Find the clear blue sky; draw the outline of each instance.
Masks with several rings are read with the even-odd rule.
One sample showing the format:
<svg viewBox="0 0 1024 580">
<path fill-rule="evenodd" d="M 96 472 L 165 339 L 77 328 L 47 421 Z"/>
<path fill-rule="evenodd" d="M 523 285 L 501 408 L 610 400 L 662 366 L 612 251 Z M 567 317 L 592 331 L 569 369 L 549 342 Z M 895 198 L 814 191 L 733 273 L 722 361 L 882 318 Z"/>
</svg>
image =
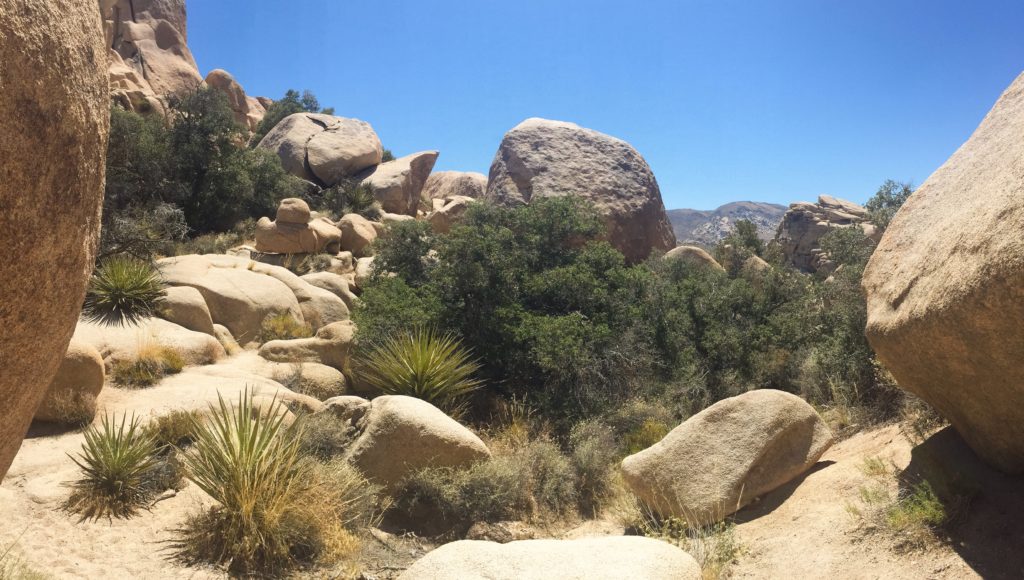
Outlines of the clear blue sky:
<svg viewBox="0 0 1024 580">
<path fill-rule="evenodd" d="M 372 1 L 328 0 L 190 0 L 189 42 L 203 74 L 217 67 L 231 71 L 250 94 L 279 98 L 287 88 L 310 89 L 338 114 L 367 120 L 397 155 L 428 149 L 442 151 L 436 168 L 486 172 L 503 133 L 532 115 L 570 121 L 625 139 L 645 156 L 658 178 L 667 207 L 712 208 L 729 201 L 750 200 L 790 203 L 828 193 L 862 202 L 887 178 L 923 182 L 970 134 L 998 96 L 1024 68 L 1024 0 L 669 0 L 661 1 L 555 0 Z"/>
</svg>

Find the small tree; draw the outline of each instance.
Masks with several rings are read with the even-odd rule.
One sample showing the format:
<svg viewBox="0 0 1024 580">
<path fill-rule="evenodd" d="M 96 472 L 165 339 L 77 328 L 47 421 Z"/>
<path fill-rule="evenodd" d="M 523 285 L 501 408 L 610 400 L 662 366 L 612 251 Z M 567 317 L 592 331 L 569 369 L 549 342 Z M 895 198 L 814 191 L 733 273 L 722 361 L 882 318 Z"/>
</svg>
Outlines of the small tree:
<svg viewBox="0 0 1024 580">
<path fill-rule="evenodd" d="M 865 205 L 869 213 L 871 222 L 880 228 L 886 229 L 897 211 L 907 200 L 914 191 L 914 186 L 908 182 L 897 182 L 891 179 L 885 181 L 875 194 Z"/>
</svg>

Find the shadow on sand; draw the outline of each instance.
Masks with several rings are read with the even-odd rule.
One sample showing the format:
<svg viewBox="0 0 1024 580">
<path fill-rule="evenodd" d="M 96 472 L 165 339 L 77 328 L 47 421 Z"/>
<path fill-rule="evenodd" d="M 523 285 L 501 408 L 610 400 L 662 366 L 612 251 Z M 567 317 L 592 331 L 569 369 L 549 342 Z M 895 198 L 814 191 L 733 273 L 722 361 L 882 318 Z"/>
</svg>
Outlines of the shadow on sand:
<svg viewBox="0 0 1024 580">
<path fill-rule="evenodd" d="M 799 477 L 763 496 L 757 501 L 743 508 L 730 517 L 730 521 L 738 524 L 754 520 L 769 514 L 782 505 L 795 491 L 807 477 L 834 464 L 834 461 L 820 461 Z"/>
</svg>

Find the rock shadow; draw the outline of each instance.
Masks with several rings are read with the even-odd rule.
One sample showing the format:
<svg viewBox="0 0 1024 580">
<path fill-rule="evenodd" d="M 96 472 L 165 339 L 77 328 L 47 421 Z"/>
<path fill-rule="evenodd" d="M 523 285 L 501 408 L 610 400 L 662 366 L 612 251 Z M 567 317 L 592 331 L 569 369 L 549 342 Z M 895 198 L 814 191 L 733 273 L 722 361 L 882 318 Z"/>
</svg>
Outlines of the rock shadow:
<svg viewBox="0 0 1024 580">
<path fill-rule="evenodd" d="M 731 516 L 729 520 L 738 524 L 752 521 L 769 514 L 782 505 L 796 490 L 804 480 L 812 474 L 827 468 L 837 462 L 830 460 L 818 462 L 801 475 L 780 487 L 760 497 L 760 499 L 746 506 Z"/>
</svg>

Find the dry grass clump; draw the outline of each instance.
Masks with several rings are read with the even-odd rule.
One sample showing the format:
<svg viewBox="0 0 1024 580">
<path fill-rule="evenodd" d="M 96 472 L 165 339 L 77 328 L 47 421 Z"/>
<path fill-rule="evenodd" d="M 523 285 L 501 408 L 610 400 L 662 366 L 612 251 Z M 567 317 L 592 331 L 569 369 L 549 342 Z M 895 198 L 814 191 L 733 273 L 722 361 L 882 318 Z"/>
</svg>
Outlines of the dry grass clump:
<svg viewBox="0 0 1024 580">
<path fill-rule="evenodd" d="M 151 386 L 157 383 L 165 376 L 179 373 L 185 368 L 185 360 L 180 354 L 172 349 L 157 345 L 144 345 L 139 351 L 136 357 L 130 360 L 117 361 L 112 367 L 112 378 L 114 383 L 119 386 L 129 388 L 141 388 Z"/>
<path fill-rule="evenodd" d="M 337 463 L 320 464 L 301 455 L 301 420 L 286 425 L 286 413 L 282 404 L 274 402 L 267 413 L 256 412 L 249 393 L 243 393 L 234 409 L 221 398 L 218 408 L 212 408 L 208 423 L 195 425 L 196 441 L 185 459 L 190 479 L 220 505 L 189 520 L 180 532 L 177 545 L 180 555 L 189 561 L 226 565 L 232 573 L 244 575 L 280 575 L 297 566 L 314 563 L 334 565 L 347 562 L 358 549 L 359 541 L 346 526 L 353 522 L 360 482 Z"/>
<path fill-rule="evenodd" d="M 584 514 L 594 517 L 600 514 L 604 505 L 611 495 L 614 487 L 614 478 L 615 468 L 621 458 L 615 433 L 610 427 L 598 422 L 584 422 L 574 427 L 570 437 L 572 451 L 571 455 L 577 475 L 577 486 L 579 498 L 579 507 Z"/>
<path fill-rule="evenodd" d="M 260 343 L 268 342 L 274 340 L 287 340 L 312 337 L 314 333 L 309 325 L 298 320 L 290 314 L 286 312 L 269 315 L 262 321 L 261 329 L 257 339 Z"/>
<path fill-rule="evenodd" d="M 915 483 L 899 486 L 899 475 L 895 465 L 878 457 L 866 457 L 859 468 L 871 481 L 859 488 L 859 503 L 846 503 L 846 510 L 868 530 L 884 530 L 896 538 L 898 550 L 917 550 L 926 548 L 940 541 L 942 528 L 951 521 L 967 501 L 966 497 L 955 496 L 950 506 L 939 497 L 930 481 L 924 480 Z"/>
<path fill-rule="evenodd" d="M 341 455 L 353 441 L 357 434 L 356 429 L 349 423 L 338 419 L 333 413 L 327 412 L 308 414 L 303 417 L 303 427 L 300 437 L 301 451 L 303 455 L 314 457 L 324 461 L 328 461 Z"/>
<path fill-rule="evenodd" d="M 188 411 L 176 410 L 166 415 L 161 415 L 147 425 L 146 430 L 158 447 L 174 447 L 181 448 L 189 446 L 196 440 L 196 425 L 200 425 L 205 419 L 205 413 L 197 410 Z"/>
<path fill-rule="evenodd" d="M 124 518 L 132 516 L 151 499 L 157 490 L 156 479 L 159 462 L 154 456 L 156 448 L 153 438 L 140 426 L 139 420 L 134 417 L 129 421 L 125 415 L 118 424 L 115 417 L 104 415 L 100 429 L 90 427 L 86 432 L 81 454 L 72 460 L 82 469 L 83 477 L 72 485 L 73 491 L 64 508 L 87 518 L 113 517 Z"/>
<path fill-rule="evenodd" d="M 48 580 L 48 576 L 37 571 L 32 568 L 21 558 L 14 554 L 13 550 L 16 544 L 12 544 L 0 550 L 0 580 Z"/>
</svg>

